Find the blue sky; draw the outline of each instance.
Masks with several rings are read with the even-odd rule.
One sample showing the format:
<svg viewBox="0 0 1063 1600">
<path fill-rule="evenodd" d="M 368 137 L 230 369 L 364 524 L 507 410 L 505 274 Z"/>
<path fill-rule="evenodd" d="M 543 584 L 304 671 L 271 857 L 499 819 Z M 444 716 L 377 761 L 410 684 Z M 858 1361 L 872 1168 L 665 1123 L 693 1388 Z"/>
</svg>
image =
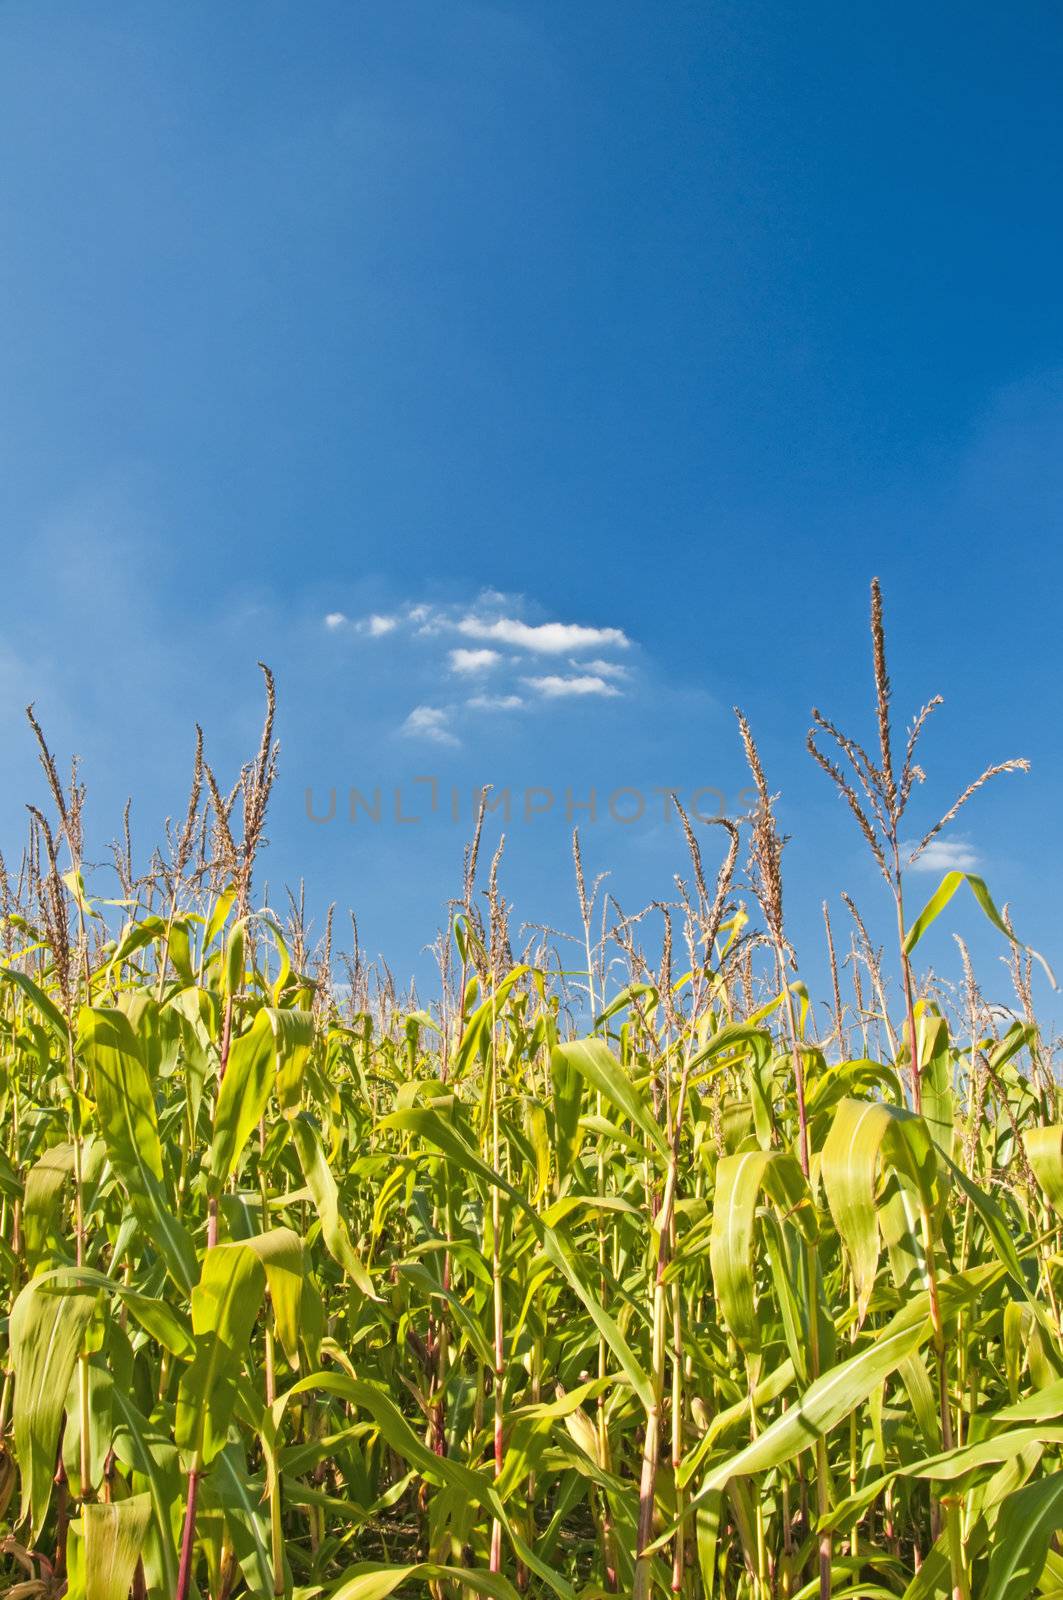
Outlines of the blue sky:
<svg viewBox="0 0 1063 1600">
<path fill-rule="evenodd" d="M 885 589 L 898 715 L 938 690 L 947 700 L 923 746 L 929 778 L 912 818 L 929 824 L 988 760 L 1024 754 L 1034 770 L 979 795 L 948 842 L 1011 904 L 1019 931 L 1060 963 L 1058 643 L 1063 485 L 1062 20 L 1058 7 L 676 4 L 113 4 L 91 8 L 8 0 L 0 19 L 0 217 L 0 518 L 5 596 L 0 637 L 1 838 L 10 859 L 41 786 L 21 708 L 31 697 L 58 750 L 83 755 L 96 853 L 117 830 L 127 792 L 142 849 L 183 805 L 195 718 L 219 772 L 230 774 L 258 735 L 260 656 L 278 675 L 283 760 L 264 869 L 273 890 L 304 875 L 311 905 L 355 909 L 368 948 L 425 977 L 422 952 L 458 883 L 474 786 L 551 789 L 551 812 L 509 826 L 504 884 L 520 919 L 574 924 L 564 798 L 637 787 L 648 797 L 640 823 L 585 822 L 587 858 L 628 910 L 666 893 L 685 855 L 654 788 L 739 790 L 746 782 L 729 707 L 738 700 L 752 720 L 787 829 L 787 915 L 810 973 L 820 974 L 819 901 L 847 886 L 874 919 L 883 890 L 842 808 L 802 749 L 813 703 L 871 737 L 866 585 L 877 572 Z M 382 790 L 382 823 L 310 823 L 304 793 L 353 787 Z M 958 901 L 948 925 L 973 935 L 991 993 L 1000 945 Z M 441 805 L 417 824 L 395 822 L 431 791 L 414 778 L 436 777 Z M 944 931 L 927 951 L 952 976 L 957 957 Z"/>
</svg>

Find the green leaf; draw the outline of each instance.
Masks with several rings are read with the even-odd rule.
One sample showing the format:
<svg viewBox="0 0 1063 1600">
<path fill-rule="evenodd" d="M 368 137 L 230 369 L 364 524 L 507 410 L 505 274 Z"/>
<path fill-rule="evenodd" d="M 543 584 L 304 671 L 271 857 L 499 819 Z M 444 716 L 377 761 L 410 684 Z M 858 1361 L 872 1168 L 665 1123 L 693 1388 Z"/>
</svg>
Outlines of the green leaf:
<svg viewBox="0 0 1063 1600">
<path fill-rule="evenodd" d="M 560 1229 L 547 1226 L 519 1191 L 487 1165 L 452 1124 L 432 1108 L 410 1108 L 381 1119 L 380 1127 L 395 1127 L 418 1134 L 427 1139 L 457 1163 L 459 1170 L 472 1172 L 509 1195 L 526 1215 L 542 1243 L 545 1254 L 564 1276 L 584 1306 L 602 1337 L 613 1352 L 637 1395 L 646 1407 L 653 1403 L 652 1387 L 617 1324 L 586 1280 L 576 1261 L 571 1245 Z"/>
<path fill-rule="evenodd" d="M 653 1390 L 650 1381 L 616 1322 L 585 1278 L 576 1260 L 574 1252 L 561 1229 L 543 1228 L 543 1252 L 559 1270 L 583 1304 L 597 1330 L 617 1360 L 633 1391 L 648 1410 L 653 1404 Z"/>
<path fill-rule="evenodd" d="M 68 1043 L 70 1031 L 64 1016 L 55 1004 L 29 976 L 12 968 L 0 968 L 0 981 L 11 984 L 21 990 L 50 1028 L 65 1049 Z"/>
<path fill-rule="evenodd" d="M 723 1157 L 718 1163 L 710 1248 L 710 1264 L 718 1301 L 730 1332 L 743 1350 L 750 1352 L 760 1347 L 760 1334 L 754 1304 L 753 1257 L 757 1208 L 762 1190 L 767 1190 L 786 1213 L 793 1213 L 795 1220 L 803 1203 L 811 1213 L 811 1199 L 798 1162 L 791 1152 L 757 1149 Z"/>
<path fill-rule="evenodd" d="M 174 1281 L 185 1292 L 189 1292 L 196 1276 L 195 1252 L 187 1232 L 169 1207 L 163 1184 L 162 1156 L 153 1094 L 137 1038 L 127 1015 L 117 1010 L 84 1007 L 80 1015 L 79 1048 L 86 1063 L 98 1113 L 99 1124 L 110 1159 L 127 1190 L 133 1210 L 160 1253 Z"/>
<path fill-rule="evenodd" d="M 1063 1122 L 1032 1128 L 1026 1132 L 1024 1142 L 1030 1165 L 1040 1185 L 1054 1208 L 1063 1215 Z"/>
<path fill-rule="evenodd" d="M 1057 987 L 1052 970 L 1040 954 L 1017 939 L 1004 922 L 992 899 L 985 882 L 981 877 L 959 871 L 950 871 L 944 875 L 937 889 L 907 932 L 904 942 L 904 953 L 911 954 L 928 928 L 937 918 L 963 883 L 967 883 L 978 904 L 987 918 L 1011 943 L 1024 950 L 1040 963 L 1053 987 Z"/>
<path fill-rule="evenodd" d="M 848 1257 L 857 1294 L 858 1322 L 863 1323 L 875 1285 L 880 1251 L 880 1233 L 877 1181 L 880 1162 L 894 1165 L 912 1181 L 928 1211 L 932 1205 L 937 1163 L 934 1146 L 925 1122 L 903 1108 L 882 1103 L 843 1098 L 837 1106 L 821 1156 L 821 1175 L 829 1208 Z"/>
<path fill-rule="evenodd" d="M 1063 1527 L 1063 1472 L 1040 1479 L 1013 1492 L 1002 1503 L 995 1526 L 983 1600 L 1025 1600 L 1040 1579 L 1053 1536 Z"/>
<path fill-rule="evenodd" d="M 236 1400 L 236 1384 L 264 1294 L 265 1273 L 257 1253 L 245 1243 L 219 1245 L 207 1251 L 199 1284 L 192 1292 L 192 1321 L 195 1346 L 194 1360 L 181 1376 L 178 1397 L 175 1437 L 178 1446 L 191 1453 L 196 1465 L 209 1463 L 225 1443 L 226 1433 Z"/>
<path fill-rule="evenodd" d="M 300 1380 L 276 1401 L 269 1414 L 270 1435 L 263 1441 L 273 1449 L 284 1411 L 291 1400 L 313 1389 L 320 1389 L 338 1396 L 370 1414 L 390 1447 L 429 1481 L 453 1490 L 461 1498 L 482 1506 L 502 1523 L 519 1558 L 565 1600 L 574 1600 L 574 1592 L 569 1584 L 536 1555 L 518 1534 L 492 1481 L 486 1475 L 446 1456 L 437 1456 L 417 1435 L 389 1396 L 375 1384 L 341 1374 L 318 1372 Z"/>
<path fill-rule="evenodd" d="M 661 1128 L 655 1119 L 651 1108 L 640 1095 L 621 1065 L 602 1040 L 590 1038 L 573 1043 L 554 1046 L 551 1059 L 560 1056 L 567 1066 L 579 1073 L 596 1090 L 644 1133 L 651 1146 L 666 1160 L 671 1156 L 668 1143 Z"/>
<path fill-rule="evenodd" d="M 794 1407 L 790 1407 L 747 1446 L 710 1469 L 702 1485 L 699 1495 L 724 1487 L 729 1478 L 770 1470 L 792 1459 L 821 1435 L 836 1426 L 880 1384 L 897 1366 L 930 1338 L 932 1331 L 928 1295 L 923 1292 L 881 1329 L 867 1347 L 817 1378 Z M 975 1268 L 941 1281 L 938 1292 L 943 1317 L 949 1316 L 961 1304 L 968 1303 L 1003 1274 L 1001 1266 Z"/>
<path fill-rule="evenodd" d="M 228 888 L 219 895 L 212 911 L 204 933 L 203 948 L 204 952 L 208 951 L 222 929 L 235 902 L 236 896 L 234 889 Z"/>
<path fill-rule="evenodd" d="M 11 1365 L 16 1376 L 13 1417 L 15 1446 L 21 1477 L 21 1519 L 29 1518 L 31 1544 L 42 1529 L 50 1500 L 64 1403 L 77 1357 L 96 1303 L 96 1292 L 82 1286 L 64 1285 L 53 1278 L 31 1280 L 17 1296 L 10 1317 Z"/>
<path fill-rule="evenodd" d="M 299 1363 L 298 1347 L 300 1328 L 300 1314 L 304 1277 L 303 1240 L 290 1229 L 279 1226 L 264 1234 L 251 1236 L 246 1242 L 247 1246 L 259 1257 L 265 1270 L 267 1285 L 282 1346 L 291 1366 L 297 1370 Z"/>
<path fill-rule="evenodd" d="M 314 1040 L 314 1022 L 312 1013 L 306 1010 L 266 1008 L 273 1029 L 276 1043 L 276 1091 L 279 1104 L 285 1115 L 295 1114 L 300 1102 L 306 1061 Z"/>
<path fill-rule="evenodd" d="M 349 1570 L 336 1590 L 331 1591 L 328 1600 L 383 1600 L 404 1583 L 413 1581 L 426 1586 L 430 1582 L 448 1581 L 460 1585 L 463 1593 L 470 1591 L 489 1596 L 494 1600 L 519 1600 L 516 1589 L 504 1576 L 483 1570 L 473 1570 L 427 1562 L 404 1566 L 392 1566 L 374 1563 L 361 1563 Z"/>
<path fill-rule="evenodd" d="M 580 1117 L 581 1112 L 583 1079 L 567 1056 L 558 1050 L 552 1050 L 550 1068 L 553 1094 L 554 1132 L 554 1149 L 559 1180 L 564 1181 L 572 1170 L 578 1156 L 583 1136 Z"/>
<path fill-rule="evenodd" d="M 80 1361 L 75 1364 L 65 1402 L 66 1417 L 62 1435 L 61 1452 L 70 1493 L 76 1499 L 91 1498 L 102 1482 L 112 1433 L 113 1378 L 101 1353 L 86 1355 L 84 1366 L 85 1396 L 86 1404 L 84 1417 L 82 1411 L 82 1373 Z M 87 1479 L 82 1480 L 82 1420 L 86 1422 L 84 1444 L 85 1464 L 88 1470 Z"/>
<path fill-rule="evenodd" d="M 169 1438 L 139 1412 L 120 1384 L 115 1384 L 112 1398 L 115 1420 L 114 1447 L 118 1461 L 137 1474 L 146 1485 L 154 1512 L 144 1547 L 145 1573 L 150 1586 L 157 1574 L 160 1587 L 170 1596 L 175 1592 L 178 1572 L 177 1549 L 173 1520 L 181 1511 L 184 1482 L 179 1465 L 178 1451 Z"/>
<path fill-rule="evenodd" d="M 23 1217 L 23 1238 L 27 1265 L 31 1272 L 46 1253 L 48 1239 L 56 1221 L 62 1189 L 74 1167 L 74 1146 L 68 1142 L 49 1148 L 35 1163 L 26 1178 Z"/>
<path fill-rule="evenodd" d="M 353 1245 L 344 1219 L 340 1216 L 338 1189 L 314 1126 L 305 1115 L 299 1115 L 292 1122 L 292 1135 L 306 1181 L 321 1223 L 322 1237 L 329 1254 L 341 1265 L 364 1295 L 373 1300 L 379 1299 L 367 1270 Z"/>
<path fill-rule="evenodd" d="M 184 1320 L 167 1302 L 130 1288 L 123 1282 L 91 1268 L 62 1267 L 53 1269 L 39 1278 L 41 1284 L 63 1284 L 69 1287 L 101 1291 L 120 1300 L 140 1326 L 165 1349 L 182 1360 L 193 1353 L 193 1337 Z"/>
<path fill-rule="evenodd" d="M 246 1458 L 241 1446 L 233 1444 L 223 1449 L 216 1458 L 210 1475 L 205 1481 L 205 1503 L 216 1502 L 222 1509 L 230 1536 L 250 1593 L 257 1596 L 270 1596 L 274 1591 L 269 1542 L 269 1524 L 262 1505 L 260 1487 L 250 1484 Z"/>
<path fill-rule="evenodd" d="M 147 1176 L 162 1184 L 163 1168 L 154 1097 L 138 1040 L 127 1015 L 120 1010 L 84 1007 L 80 1015 L 78 1046 L 87 1066 L 109 1154 L 120 1175 L 134 1186 L 143 1188 Z"/>
<path fill-rule="evenodd" d="M 276 1076 L 276 1038 L 268 1010 L 264 1007 L 256 1013 L 250 1028 L 233 1039 L 216 1104 L 210 1166 L 214 1192 L 218 1194 L 234 1170 L 252 1131 L 257 1125 L 265 1109 Z"/>
<path fill-rule="evenodd" d="M 838 1104 L 821 1155 L 820 1172 L 829 1209 L 848 1256 L 857 1297 L 858 1321 L 863 1323 L 875 1284 L 881 1245 L 876 1205 L 876 1176 L 881 1148 L 890 1124 L 890 1109 L 883 1103 L 845 1098 Z"/>
<path fill-rule="evenodd" d="M 70 1600 L 127 1600 L 134 1573 L 151 1516 L 151 1498 L 146 1493 L 108 1504 L 85 1503 L 80 1517 L 70 1525 L 75 1538 L 70 1548 Z"/>
</svg>

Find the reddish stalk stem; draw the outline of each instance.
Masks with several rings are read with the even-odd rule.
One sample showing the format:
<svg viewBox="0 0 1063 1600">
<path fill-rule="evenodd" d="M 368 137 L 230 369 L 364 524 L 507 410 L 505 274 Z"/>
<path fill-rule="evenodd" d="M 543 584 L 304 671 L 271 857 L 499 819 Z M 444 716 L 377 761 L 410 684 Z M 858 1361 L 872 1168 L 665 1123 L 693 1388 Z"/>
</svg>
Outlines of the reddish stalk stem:
<svg viewBox="0 0 1063 1600">
<path fill-rule="evenodd" d="M 199 1469 L 193 1466 L 188 1475 L 186 1507 L 182 1535 L 177 1583 L 174 1600 L 188 1600 L 191 1587 L 195 1538 L 196 1511 L 199 1477 Z"/>
</svg>

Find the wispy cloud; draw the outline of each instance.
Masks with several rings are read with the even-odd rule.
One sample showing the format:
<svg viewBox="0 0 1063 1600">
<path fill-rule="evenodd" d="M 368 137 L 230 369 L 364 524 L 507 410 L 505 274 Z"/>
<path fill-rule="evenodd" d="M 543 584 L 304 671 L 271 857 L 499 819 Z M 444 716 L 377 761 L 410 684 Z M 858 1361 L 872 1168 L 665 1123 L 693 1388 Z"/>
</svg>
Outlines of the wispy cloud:
<svg viewBox="0 0 1063 1600">
<path fill-rule="evenodd" d="M 579 675 L 573 676 L 547 675 L 538 677 L 529 677 L 522 680 L 530 687 L 547 698 L 580 697 L 596 695 L 613 697 L 618 695 L 620 691 L 600 675 Z"/>
<path fill-rule="evenodd" d="M 381 637 L 394 631 L 399 625 L 399 617 L 375 613 L 354 622 L 339 610 L 325 614 L 324 623 L 327 628 L 333 631 L 343 628 L 350 628 L 362 635 L 374 638 Z"/>
<path fill-rule="evenodd" d="M 449 660 L 452 671 L 464 674 L 475 674 L 486 670 L 497 664 L 501 658 L 498 651 L 488 648 L 470 648 L 460 647 L 449 651 Z"/>
<path fill-rule="evenodd" d="M 520 597 L 508 597 L 494 590 L 481 591 L 471 606 L 456 607 L 407 602 L 388 614 L 375 613 L 353 622 L 343 611 L 330 611 L 323 620 L 330 629 L 348 626 L 360 634 L 378 638 L 406 625 L 425 637 L 449 631 L 490 646 L 500 646 L 541 655 L 557 655 L 630 648 L 631 641 L 621 628 L 555 620 L 532 624 L 511 613 L 520 605 Z M 617 663 L 602 659 L 594 661 L 592 669 L 604 676 L 619 676 L 626 670 Z M 497 614 L 504 605 L 506 612 Z"/>
<path fill-rule="evenodd" d="M 524 704 L 522 697 L 515 694 L 492 695 L 488 694 L 478 694 L 469 698 L 466 702 L 467 707 L 475 710 L 492 711 L 505 711 L 521 709 Z"/>
<path fill-rule="evenodd" d="M 938 837 L 930 843 L 908 870 L 938 874 L 950 871 L 971 871 L 981 866 L 981 858 L 968 841 L 956 838 L 947 839 Z M 912 843 L 903 848 L 909 853 L 916 846 Z"/>
<path fill-rule="evenodd" d="M 456 747 L 460 742 L 449 728 L 449 713 L 441 708 L 420 705 L 414 708 L 409 714 L 402 725 L 400 731 L 406 737 L 423 739 L 445 746 Z"/>
<path fill-rule="evenodd" d="M 568 664 L 586 673 L 596 674 L 603 677 L 621 679 L 630 677 L 630 668 L 623 664 L 602 659 L 593 659 L 583 662 L 574 659 Z"/>
<path fill-rule="evenodd" d="M 459 619 L 456 625 L 458 631 L 467 637 L 504 644 L 541 654 L 558 655 L 587 649 L 628 648 L 630 641 L 622 630 L 609 627 L 601 628 L 572 623 L 551 622 L 540 624 L 530 624 L 514 618 L 506 617 L 491 620 L 471 615 Z"/>
</svg>

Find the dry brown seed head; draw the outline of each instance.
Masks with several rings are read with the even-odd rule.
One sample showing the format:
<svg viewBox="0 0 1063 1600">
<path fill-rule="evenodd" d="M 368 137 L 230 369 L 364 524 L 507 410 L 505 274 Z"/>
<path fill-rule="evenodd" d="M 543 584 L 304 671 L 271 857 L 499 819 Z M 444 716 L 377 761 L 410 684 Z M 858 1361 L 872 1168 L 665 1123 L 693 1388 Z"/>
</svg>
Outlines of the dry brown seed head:
<svg viewBox="0 0 1063 1600">
<path fill-rule="evenodd" d="M 585 929 L 589 929 L 591 911 L 587 896 L 582 861 L 578 828 L 573 828 L 572 847 L 581 917 Z"/>
<path fill-rule="evenodd" d="M 874 577 L 871 584 L 871 623 L 877 715 L 881 756 L 881 772 L 885 796 L 891 817 L 897 819 L 897 793 L 892 761 L 890 715 L 891 688 L 886 662 L 883 608 L 879 579 Z"/>
<path fill-rule="evenodd" d="M 924 836 L 908 859 L 908 865 L 914 863 L 934 837 L 952 820 L 971 797 L 984 785 L 996 776 L 1017 771 L 1026 772 L 1030 771 L 1030 762 L 1023 757 L 990 766 L 965 789 L 953 805 Z"/>
<path fill-rule="evenodd" d="M 817 763 L 832 781 L 848 805 L 862 832 L 883 875 L 892 888 L 893 877 L 881 844 L 873 826 L 863 809 L 855 792 L 837 765 L 819 749 L 815 741 L 814 730 L 809 730 L 805 746 Z"/>
<path fill-rule="evenodd" d="M 746 756 L 758 793 L 758 803 L 750 819 L 751 832 L 749 869 L 751 882 L 776 948 L 785 946 L 781 867 L 781 856 L 787 840 L 779 834 L 774 815 L 774 798 L 769 791 L 757 748 L 747 721 L 737 706 L 735 711 Z"/>
</svg>

